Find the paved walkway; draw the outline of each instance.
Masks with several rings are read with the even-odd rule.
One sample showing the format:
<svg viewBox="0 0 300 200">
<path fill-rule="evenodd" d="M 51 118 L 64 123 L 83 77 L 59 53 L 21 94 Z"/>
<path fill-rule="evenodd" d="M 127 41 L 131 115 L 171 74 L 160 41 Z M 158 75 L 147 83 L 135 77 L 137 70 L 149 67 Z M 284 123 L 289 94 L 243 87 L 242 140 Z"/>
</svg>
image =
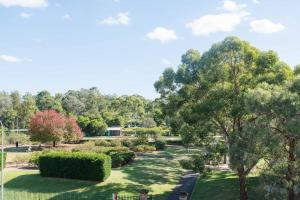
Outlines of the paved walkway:
<svg viewBox="0 0 300 200">
<path fill-rule="evenodd" d="M 188 193 L 189 194 L 188 199 L 189 200 L 191 196 L 193 189 L 195 185 L 198 174 L 193 172 L 189 172 L 182 176 L 182 177 L 177 185 L 173 190 L 171 194 L 170 194 L 166 200 L 178 200 L 180 192 L 184 191 Z"/>
</svg>

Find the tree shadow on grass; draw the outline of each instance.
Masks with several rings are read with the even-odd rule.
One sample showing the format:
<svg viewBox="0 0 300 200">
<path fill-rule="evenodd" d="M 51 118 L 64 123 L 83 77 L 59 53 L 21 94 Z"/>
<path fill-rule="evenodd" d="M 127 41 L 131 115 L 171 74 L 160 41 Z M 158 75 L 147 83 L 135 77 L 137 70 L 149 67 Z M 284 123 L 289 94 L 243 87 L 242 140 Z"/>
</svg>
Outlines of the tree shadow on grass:
<svg viewBox="0 0 300 200">
<path fill-rule="evenodd" d="M 89 187 L 94 185 L 98 183 L 94 182 L 90 182 L 86 181 L 74 180 L 55 178 L 50 178 L 42 177 L 38 174 L 28 174 L 24 175 L 21 175 L 9 181 L 4 185 L 6 189 L 13 190 L 25 191 L 33 193 L 58 193 L 81 188 Z"/>
<path fill-rule="evenodd" d="M 214 171 L 212 174 L 208 174 L 207 176 L 199 178 L 195 187 L 192 200 L 196 200 L 201 199 L 203 200 L 218 199 L 226 200 L 237 199 L 239 198 L 239 183 L 238 179 L 234 174 L 230 172 L 218 171 L 219 172 Z M 262 191 L 260 187 L 259 177 L 247 177 L 247 185 L 249 200 L 263 200 L 264 196 Z"/>
</svg>

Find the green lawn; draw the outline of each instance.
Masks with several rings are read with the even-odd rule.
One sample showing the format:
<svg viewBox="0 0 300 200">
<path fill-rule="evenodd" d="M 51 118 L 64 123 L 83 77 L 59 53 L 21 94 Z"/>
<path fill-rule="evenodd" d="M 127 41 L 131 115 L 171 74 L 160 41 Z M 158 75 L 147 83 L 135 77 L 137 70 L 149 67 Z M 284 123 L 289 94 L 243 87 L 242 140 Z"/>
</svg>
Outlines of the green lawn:
<svg viewBox="0 0 300 200">
<path fill-rule="evenodd" d="M 237 176 L 234 173 L 221 171 L 213 171 L 205 177 L 199 177 L 193 193 L 192 196 L 192 200 L 235 200 L 239 199 L 239 185 Z M 259 200 L 264 199 L 262 193 L 259 189 L 259 178 L 256 176 L 252 176 L 247 179 L 248 189 L 248 195 L 250 200 Z"/>
<path fill-rule="evenodd" d="M 112 192 L 119 192 L 125 194 L 136 194 L 140 189 L 147 188 L 155 197 L 156 200 L 164 199 L 176 184 L 183 172 L 176 160 L 185 155 L 186 151 L 181 147 L 169 146 L 166 151 L 148 153 L 138 157 L 134 162 L 124 167 L 117 169 L 113 169 L 110 177 L 104 183 L 97 183 L 73 180 L 50 178 L 44 178 L 39 175 L 37 170 L 20 170 L 6 169 L 5 174 L 5 188 L 8 190 L 7 195 L 11 194 L 15 197 L 18 192 L 22 197 L 31 193 L 40 193 L 42 199 L 59 199 L 68 194 L 77 194 L 88 197 L 86 199 L 100 199 L 96 196 L 106 195 L 111 199 Z M 52 193 L 51 196 L 47 197 L 48 193 Z M 22 191 L 25 194 L 21 194 Z"/>
</svg>

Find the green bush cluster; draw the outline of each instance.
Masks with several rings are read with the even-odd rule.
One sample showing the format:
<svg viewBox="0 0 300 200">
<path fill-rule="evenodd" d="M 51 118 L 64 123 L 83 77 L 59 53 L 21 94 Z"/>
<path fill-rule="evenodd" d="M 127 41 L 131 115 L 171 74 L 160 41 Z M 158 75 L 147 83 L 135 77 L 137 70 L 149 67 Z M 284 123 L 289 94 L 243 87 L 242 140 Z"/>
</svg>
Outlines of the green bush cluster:
<svg viewBox="0 0 300 200">
<path fill-rule="evenodd" d="M 129 147 L 127 148 L 132 148 L 134 145 L 134 143 L 132 139 L 122 139 L 121 142 L 122 146 Z"/>
<path fill-rule="evenodd" d="M 129 163 L 134 160 L 135 156 L 135 153 L 131 151 L 125 152 L 116 152 L 114 151 L 109 154 L 111 157 L 112 162 L 112 166 L 113 168 L 120 167 Z"/>
<path fill-rule="evenodd" d="M 45 177 L 55 177 L 75 179 L 95 181 L 103 181 L 110 176 L 111 168 L 111 160 L 110 156 L 103 154 L 87 152 L 72 152 L 52 151 L 39 155 L 38 163 L 40 172 L 41 175 Z"/>
<path fill-rule="evenodd" d="M 138 152 L 143 152 L 152 151 L 156 151 L 156 150 L 155 146 L 147 145 L 138 145 L 134 147 L 133 146 L 133 151 Z"/>
<path fill-rule="evenodd" d="M 111 144 L 109 141 L 105 140 L 101 140 L 103 139 L 99 140 L 95 140 L 94 145 L 97 146 L 102 146 L 107 147 L 111 146 Z"/>
<path fill-rule="evenodd" d="M 199 173 L 203 173 L 205 170 L 205 157 L 201 155 L 193 155 L 191 158 L 187 159 L 180 160 L 179 162 L 182 168 L 190 170 L 194 170 L 192 171 Z"/>
<path fill-rule="evenodd" d="M 156 150 L 164 150 L 166 146 L 166 142 L 163 140 L 156 140 L 154 143 Z"/>
<path fill-rule="evenodd" d="M 163 130 L 161 128 L 157 127 L 153 128 L 137 128 L 135 129 L 135 133 L 137 136 L 140 135 L 145 135 L 152 138 L 156 138 L 163 133 Z"/>
</svg>

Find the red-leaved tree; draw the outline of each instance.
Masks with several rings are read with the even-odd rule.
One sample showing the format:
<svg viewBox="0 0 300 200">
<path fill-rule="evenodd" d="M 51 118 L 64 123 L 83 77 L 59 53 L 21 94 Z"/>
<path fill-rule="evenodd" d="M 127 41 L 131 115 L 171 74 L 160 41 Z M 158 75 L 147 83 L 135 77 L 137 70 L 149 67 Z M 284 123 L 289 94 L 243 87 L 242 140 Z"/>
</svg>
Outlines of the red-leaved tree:
<svg viewBox="0 0 300 200">
<path fill-rule="evenodd" d="M 73 118 L 66 118 L 61 114 L 53 110 L 47 110 L 38 112 L 31 118 L 29 126 L 31 138 L 32 141 L 38 141 L 42 143 L 49 142 L 53 141 L 53 145 L 55 148 L 56 142 L 64 141 L 68 141 L 68 142 L 81 139 L 83 135 L 79 127 L 76 122 Z"/>
</svg>

